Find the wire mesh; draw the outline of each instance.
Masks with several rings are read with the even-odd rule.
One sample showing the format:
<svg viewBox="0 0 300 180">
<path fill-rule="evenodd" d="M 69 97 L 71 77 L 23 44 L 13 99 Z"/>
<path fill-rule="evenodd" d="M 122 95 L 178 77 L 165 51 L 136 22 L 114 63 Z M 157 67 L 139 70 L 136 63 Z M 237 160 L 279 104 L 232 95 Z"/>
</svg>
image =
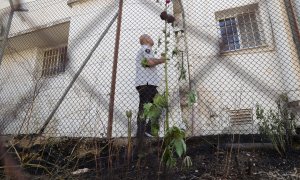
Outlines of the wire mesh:
<svg viewBox="0 0 300 180">
<path fill-rule="evenodd" d="M 88 141 L 81 144 L 83 138 L 107 138 L 109 126 L 109 107 L 111 103 L 111 93 L 115 92 L 111 137 L 126 137 L 131 133 L 135 137 L 138 129 L 139 109 L 141 98 L 136 86 L 155 85 L 160 94 L 165 94 L 168 88 L 168 105 L 159 118 L 159 135 L 163 137 L 167 125 L 176 126 L 184 130 L 189 137 L 226 134 L 259 134 L 260 120 L 257 115 L 257 106 L 275 112 L 278 107 L 278 99 L 283 95 L 289 98 L 288 111 L 293 112 L 299 126 L 298 114 L 300 95 L 300 48 L 300 5 L 298 0 L 236 0 L 232 1 L 174 0 L 168 4 L 167 13 L 175 18 L 174 23 L 166 23 L 160 17 L 165 8 L 165 0 L 124 0 L 121 22 L 120 39 L 120 47 L 118 53 L 116 88 L 111 90 L 114 54 L 117 35 L 117 18 L 120 2 L 116 0 L 37 0 L 20 2 L 12 9 L 5 3 L 0 4 L 0 45 L 4 53 L 0 67 L 0 135 L 26 135 L 24 139 L 33 134 L 42 133 L 39 138 L 51 137 L 47 144 L 43 144 L 41 139 L 35 139 L 31 147 L 25 147 L 15 139 L 10 142 L 10 151 L 19 152 L 23 167 L 32 166 L 34 157 L 39 156 L 37 169 L 57 177 L 66 170 L 71 171 L 81 168 L 79 155 L 88 155 L 89 162 L 95 157 L 92 167 L 99 170 L 108 164 L 101 165 L 101 159 L 119 158 L 119 150 L 113 155 L 101 151 L 108 146 L 95 141 Z M 159 84 L 151 84 L 153 79 L 138 73 L 142 59 L 139 54 L 154 54 L 150 58 L 161 58 L 167 46 L 167 64 L 162 63 L 155 66 Z M 139 37 L 144 34 L 151 35 L 155 46 L 142 49 Z M 37 144 L 41 146 L 34 156 L 28 158 L 23 151 L 34 151 Z M 13 9 L 13 18 L 9 28 L 9 16 Z M 128 122 L 128 113 L 132 111 L 132 121 Z M 63 138 L 61 142 L 57 143 L 55 137 Z M 8 30 L 7 43 L 3 43 Z M 70 152 L 63 151 L 62 146 L 66 147 Z M 15 148 L 23 148 L 22 153 Z M 96 150 L 88 151 L 93 146 Z M 121 164 L 117 171 L 125 165 Z"/>
<path fill-rule="evenodd" d="M 136 68 L 135 61 L 140 46 L 139 37 L 143 34 L 149 34 L 156 43 L 152 49 L 158 59 L 164 50 L 163 45 L 159 45 L 165 34 L 170 33 L 168 44 L 170 58 L 168 67 L 170 126 L 176 125 L 187 131 L 189 136 L 195 136 L 232 133 L 245 134 L 258 134 L 258 121 L 255 111 L 258 104 L 267 109 L 276 109 L 276 101 L 280 94 L 287 94 L 291 103 L 299 100 L 299 6 L 296 1 L 218 1 L 218 3 L 203 1 L 184 1 L 174 0 L 169 6 L 169 13 L 174 15 L 176 22 L 167 25 L 168 32 L 163 33 L 164 23 L 159 16 L 164 9 L 162 2 L 152 0 L 146 1 L 128 0 L 124 2 L 117 75 L 112 137 L 127 137 L 128 124 L 125 112 L 129 110 L 133 111 L 133 119 L 137 119 L 139 97 L 135 85 Z M 118 10 L 118 1 L 109 0 L 101 1 L 87 1 L 80 3 L 76 1 L 56 0 L 49 1 L 41 0 L 21 4 L 29 12 L 15 11 L 0 71 L 1 75 L 1 127 L 4 134 L 34 134 L 40 130 L 75 75 L 99 38 Z M 116 34 L 116 20 L 106 34 L 62 102 L 46 127 L 44 134 L 48 136 L 95 137 L 107 137 L 108 109 L 110 99 L 113 56 Z M 164 65 L 158 65 L 157 70 L 160 74 L 161 80 L 157 89 L 161 94 L 165 92 L 164 75 Z M 4 30 L 9 10 L 9 7 L 1 9 L 2 26 Z M 197 95 L 196 102 L 189 105 L 189 96 L 192 92 Z M 160 119 L 160 134 L 163 135 L 165 114 Z M 136 121 L 132 121 L 132 132 L 135 133 L 137 128 Z M 171 55 L 175 48 L 179 53 Z"/>
</svg>

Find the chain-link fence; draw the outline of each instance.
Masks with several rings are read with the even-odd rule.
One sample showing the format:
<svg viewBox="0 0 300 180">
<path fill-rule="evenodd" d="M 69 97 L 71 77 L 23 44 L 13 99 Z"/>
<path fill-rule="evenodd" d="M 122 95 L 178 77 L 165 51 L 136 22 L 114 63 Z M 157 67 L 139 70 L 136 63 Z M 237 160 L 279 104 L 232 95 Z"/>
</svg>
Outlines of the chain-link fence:
<svg viewBox="0 0 300 180">
<path fill-rule="evenodd" d="M 298 1 L 282 0 L 266 0 L 202 1 L 191 0 L 187 1 L 175 0 L 168 4 L 167 13 L 175 18 L 175 22 L 166 24 L 160 17 L 165 8 L 165 3 L 158 0 L 125 0 L 122 9 L 119 50 L 115 53 L 117 34 L 117 17 L 119 9 L 119 1 L 109 0 L 80 1 L 74 0 L 39 0 L 25 3 L 15 8 L 10 28 L 8 28 L 11 7 L 1 9 L 1 36 L 4 43 L 5 32 L 9 29 L 9 33 L 4 54 L 0 68 L 0 77 L 1 129 L 3 134 L 34 134 L 42 131 L 46 136 L 95 137 L 107 137 L 110 119 L 112 122 L 112 137 L 127 137 L 128 123 L 126 111 L 133 111 L 132 129 L 133 135 L 136 131 L 139 97 L 136 87 L 136 60 L 140 46 L 139 37 L 143 34 L 148 34 L 153 38 L 155 43 L 151 51 L 157 59 L 165 50 L 165 44 L 168 48 L 168 85 L 169 101 L 168 110 L 170 127 L 175 125 L 187 131 L 189 136 L 196 136 L 235 133 L 244 134 L 258 134 L 259 121 L 256 115 L 256 106 L 259 105 L 266 110 L 277 108 L 276 101 L 280 95 L 286 94 L 295 110 L 300 99 L 299 88 L 300 83 L 299 48 L 299 23 L 300 7 Z M 165 64 L 155 66 L 160 79 L 158 90 L 160 94 L 166 93 L 165 78 Z M 160 133 L 163 134 L 165 124 L 166 112 L 160 116 Z M 117 60 L 115 88 L 112 88 L 113 66 L 115 60 Z M 113 109 L 113 116 L 108 115 Z"/>
<path fill-rule="evenodd" d="M 146 140 L 137 135 L 142 127 L 149 133 L 149 121 L 151 133 L 158 127 L 155 121 L 158 119 L 160 137 L 165 136 L 169 127 L 175 126 L 184 131 L 188 137 L 202 136 L 198 139 L 194 138 L 181 139 L 185 147 L 187 142 L 188 149 L 178 161 L 194 163 L 194 169 L 185 173 L 182 165 L 177 164 L 178 168 L 169 179 L 210 179 L 212 177 L 229 179 L 262 177 L 262 170 L 269 176 L 271 171 L 280 174 L 290 173 L 291 177 L 300 177 L 295 167 L 299 167 L 297 153 L 283 160 L 284 173 L 274 170 L 271 161 L 277 167 L 281 160 L 272 151 L 265 153 L 239 150 L 240 145 L 230 144 L 219 144 L 222 140 L 226 143 L 229 138 L 232 143 L 243 141 L 240 134 L 247 134 L 243 138 L 253 142 L 261 142 L 263 138 L 252 134 L 264 133 L 267 128 L 282 140 L 276 150 L 281 154 L 285 142 L 288 147 L 293 120 L 299 125 L 300 79 L 300 3 L 296 0 L 221 0 L 217 1 L 193 0 L 12 0 L 0 1 L 0 178 L 26 179 L 25 171 L 33 178 L 82 179 L 144 179 L 163 178 L 161 165 L 165 162 L 166 138 L 153 138 Z M 276 147 L 275 137 L 272 144 L 263 144 L 263 148 Z M 172 155 L 184 150 L 173 149 L 169 158 L 174 162 Z M 131 140 L 131 136 L 138 136 L 136 144 Z M 161 96 L 154 97 L 156 89 Z M 253 148 L 261 144 L 251 144 Z M 146 145 L 139 146 L 140 141 Z M 238 138 L 231 134 L 239 134 Z M 199 176 L 199 170 L 203 176 Z M 207 172 L 211 177 L 207 178 Z"/>
</svg>

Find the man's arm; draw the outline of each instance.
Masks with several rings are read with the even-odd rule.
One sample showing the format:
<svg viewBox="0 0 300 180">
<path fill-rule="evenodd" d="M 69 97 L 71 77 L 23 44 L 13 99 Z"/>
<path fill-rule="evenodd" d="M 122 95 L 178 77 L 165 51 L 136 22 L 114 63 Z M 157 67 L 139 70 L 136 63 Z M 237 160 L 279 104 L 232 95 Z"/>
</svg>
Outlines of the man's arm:
<svg viewBox="0 0 300 180">
<path fill-rule="evenodd" d="M 147 60 L 147 64 L 149 67 L 153 67 L 160 64 L 165 63 L 165 59 L 163 58 L 158 59 L 156 58 L 150 58 L 148 59 Z"/>
</svg>

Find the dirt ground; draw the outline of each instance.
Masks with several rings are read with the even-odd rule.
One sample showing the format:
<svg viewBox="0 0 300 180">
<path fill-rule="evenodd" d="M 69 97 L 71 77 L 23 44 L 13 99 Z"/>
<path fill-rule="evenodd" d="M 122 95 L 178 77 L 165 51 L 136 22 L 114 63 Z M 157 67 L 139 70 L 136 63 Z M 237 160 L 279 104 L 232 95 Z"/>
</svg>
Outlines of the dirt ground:
<svg viewBox="0 0 300 180">
<path fill-rule="evenodd" d="M 271 144 L 254 139 L 241 143 L 235 142 L 229 143 L 230 138 L 225 139 L 207 138 L 203 137 L 191 139 L 187 141 L 187 155 L 191 157 L 193 163 L 192 167 L 188 168 L 182 166 L 182 160 L 179 159 L 176 167 L 169 169 L 163 166 L 160 161 L 161 151 L 161 143 L 153 139 L 149 140 L 145 143 L 147 151 L 143 158 L 137 158 L 134 146 L 131 155 L 130 161 L 127 160 L 127 150 L 126 139 L 121 142 L 115 143 L 110 147 L 107 141 L 96 139 L 76 139 L 72 138 L 50 139 L 45 139 L 41 138 L 33 140 L 29 138 L 19 137 L 7 140 L 7 146 L 8 154 L 14 157 L 20 164 L 29 179 L 190 179 L 292 179 L 300 179 L 300 150 L 296 146 L 285 155 L 281 156 L 273 149 Z M 1 161 L 0 174 L 0 180 L 8 177 L 3 173 L 4 165 Z"/>
</svg>

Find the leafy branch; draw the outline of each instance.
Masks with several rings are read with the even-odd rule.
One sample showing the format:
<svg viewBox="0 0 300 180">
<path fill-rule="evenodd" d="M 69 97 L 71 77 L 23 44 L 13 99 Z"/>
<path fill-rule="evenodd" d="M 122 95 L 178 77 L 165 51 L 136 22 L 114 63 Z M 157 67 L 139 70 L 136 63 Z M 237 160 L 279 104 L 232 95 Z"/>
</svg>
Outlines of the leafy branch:
<svg viewBox="0 0 300 180">
<path fill-rule="evenodd" d="M 176 164 L 176 157 L 174 156 L 175 154 L 180 158 L 185 154 L 187 149 L 185 141 L 185 132 L 177 127 L 175 126 L 173 126 L 173 127 L 169 129 L 165 135 L 163 144 L 164 150 L 162 157 L 162 162 L 164 162 L 165 163 L 167 167 L 174 167 Z M 189 166 L 188 167 L 192 165 L 191 159 L 187 156 L 183 162 L 184 162 L 185 166 Z"/>
<path fill-rule="evenodd" d="M 291 143 L 291 136 L 295 131 L 296 124 L 295 123 L 295 117 L 293 113 L 289 111 L 287 107 L 288 99 L 287 95 L 286 94 L 281 94 L 276 102 L 277 106 L 277 109 L 273 110 L 272 109 L 267 111 L 266 111 L 259 105 L 256 106 L 256 113 L 257 119 L 259 119 L 260 120 L 259 125 L 259 131 L 270 139 L 273 145 L 276 150 L 281 156 L 285 154 L 286 153 L 286 149 L 290 147 Z"/>
<path fill-rule="evenodd" d="M 151 122 L 151 131 L 152 135 L 157 136 L 158 136 L 159 128 L 159 124 L 158 120 L 160 117 L 164 109 L 165 109 L 169 106 L 168 105 L 167 99 L 165 95 L 156 94 L 154 98 L 153 103 L 150 103 L 144 104 L 144 113 L 143 115 L 145 119 L 148 118 Z"/>
</svg>

